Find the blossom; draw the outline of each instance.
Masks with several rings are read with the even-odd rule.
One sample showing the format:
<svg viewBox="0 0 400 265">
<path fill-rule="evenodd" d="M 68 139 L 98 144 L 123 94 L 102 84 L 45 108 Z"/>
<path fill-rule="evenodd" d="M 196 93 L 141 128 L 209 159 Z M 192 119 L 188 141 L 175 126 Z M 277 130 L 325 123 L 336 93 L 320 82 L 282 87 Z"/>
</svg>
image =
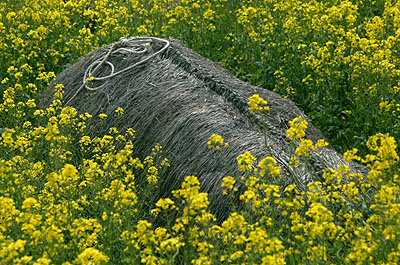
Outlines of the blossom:
<svg viewBox="0 0 400 265">
<path fill-rule="evenodd" d="M 119 116 L 124 114 L 124 109 L 120 107 L 119 107 L 114 111 L 118 114 L 116 115 L 120 115 Z"/>
<path fill-rule="evenodd" d="M 81 253 L 80 253 L 75 261 L 76 264 L 80 264 L 84 265 L 91 264 L 95 265 L 96 264 L 102 264 L 103 262 L 107 262 L 109 261 L 109 257 L 108 257 L 100 251 L 95 248 L 91 248 L 91 247 L 86 249 Z"/>
<path fill-rule="evenodd" d="M 100 114 L 99 115 L 100 120 L 101 119 L 105 119 L 107 116 L 107 114 L 102 113 Z"/>
<path fill-rule="evenodd" d="M 259 174 L 260 174 L 263 178 L 267 170 L 269 171 L 272 176 L 276 176 L 280 175 L 280 170 L 281 168 L 276 166 L 277 162 L 273 157 L 266 157 L 260 161 L 258 165 L 258 166 L 260 169 Z"/>
<path fill-rule="evenodd" d="M 228 143 L 224 143 L 224 140 L 221 135 L 216 134 L 212 134 L 210 137 L 210 140 L 208 142 L 208 148 L 211 149 L 215 148 L 216 150 L 220 150 L 220 149 L 228 146 Z"/>
<path fill-rule="evenodd" d="M 248 104 L 250 106 L 249 110 L 251 114 L 252 113 L 256 110 L 260 111 L 264 110 L 268 110 L 271 109 L 267 106 L 261 106 L 267 104 L 267 101 L 260 97 L 259 94 L 254 94 L 253 96 L 249 97 Z"/>
<path fill-rule="evenodd" d="M 30 209 L 34 208 L 38 209 L 40 205 L 36 199 L 31 197 L 27 198 L 26 198 L 23 203 L 22 208 L 23 209 L 27 211 L 32 210 Z"/>
<path fill-rule="evenodd" d="M 297 156 L 301 156 L 310 157 L 309 151 L 310 149 L 314 149 L 314 146 L 312 141 L 308 139 L 301 138 L 301 142 L 300 146 L 296 148 L 295 153 Z"/>
<path fill-rule="evenodd" d="M 241 154 L 237 157 L 238 167 L 241 172 L 245 171 L 249 171 L 252 169 L 252 165 L 256 159 L 249 151 L 247 151 L 243 154 Z"/>
<path fill-rule="evenodd" d="M 290 126 L 290 127 L 286 132 L 286 137 L 287 137 L 293 140 L 303 138 L 305 135 L 305 129 L 307 129 L 308 122 L 305 120 L 300 116 L 289 122 Z"/>
</svg>

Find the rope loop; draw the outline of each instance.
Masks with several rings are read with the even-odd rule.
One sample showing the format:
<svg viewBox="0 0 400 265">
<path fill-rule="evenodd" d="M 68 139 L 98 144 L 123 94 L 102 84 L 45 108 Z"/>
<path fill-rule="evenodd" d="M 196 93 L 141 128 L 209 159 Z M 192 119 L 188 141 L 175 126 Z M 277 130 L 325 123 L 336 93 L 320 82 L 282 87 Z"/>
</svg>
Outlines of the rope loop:
<svg viewBox="0 0 400 265">
<path fill-rule="evenodd" d="M 85 72 L 83 79 L 83 84 L 85 88 L 91 91 L 95 91 L 103 87 L 105 84 L 95 87 L 89 87 L 87 80 L 89 79 L 93 81 L 104 81 L 115 76 L 132 69 L 137 66 L 146 62 L 153 58 L 168 48 L 170 44 L 168 40 L 151 37 L 132 37 L 128 39 L 124 37 L 121 37 L 120 41 L 112 45 L 104 57 L 97 60 L 90 65 Z M 114 72 L 115 66 L 108 60 L 111 55 L 120 53 L 127 54 L 142 55 L 147 52 L 151 54 L 149 55 L 138 62 L 123 69 L 117 72 Z M 95 77 L 94 74 L 103 64 L 107 64 L 111 67 L 111 71 L 108 75 L 101 77 Z M 153 53 L 151 53 L 151 42 L 155 40 L 160 41 L 166 44 L 159 50 Z"/>
<path fill-rule="evenodd" d="M 89 65 L 84 74 L 81 86 L 65 105 L 66 105 L 79 93 L 82 88 L 85 88 L 90 91 L 96 91 L 102 88 L 106 85 L 106 81 L 101 85 L 90 87 L 87 81 L 105 81 L 132 69 L 139 65 L 149 61 L 164 51 L 170 46 L 170 42 L 168 40 L 154 37 L 131 37 L 129 38 L 121 37 L 119 42 L 113 44 L 104 55 Z M 139 61 L 123 69 L 116 72 L 113 64 L 108 60 L 110 56 L 115 54 L 119 54 L 141 56 L 146 56 Z M 100 77 L 96 77 L 95 74 L 98 69 L 103 66 L 107 66 L 111 69 L 108 75 Z M 151 43 L 155 41 L 164 43 L 163 47 L 157 51 L 153 52 Z M 147 56 L 144 55 L 147 53 Z"/>
</svg>

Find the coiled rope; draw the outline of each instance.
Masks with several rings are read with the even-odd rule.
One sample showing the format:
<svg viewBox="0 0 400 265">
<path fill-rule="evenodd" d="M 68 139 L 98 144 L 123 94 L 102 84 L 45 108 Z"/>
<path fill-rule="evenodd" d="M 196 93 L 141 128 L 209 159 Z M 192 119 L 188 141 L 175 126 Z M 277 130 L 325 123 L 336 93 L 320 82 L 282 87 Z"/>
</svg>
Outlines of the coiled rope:
<svg viewBox="0 0 400 265">
<path fill-rule="evenodd" d="M 164 51 L 170 46 L 170 42 L 167 40 L 154 37 L 132 37 L 128 39 L 124 37 L 121 37 L 119 42 L 113 44 L 105 55 L 101 58 L 95 61 L 88 66 L 83 77 L 82 85 L 77 90 L 73 96 L 65 103 L 65 107 L 72 101 L 83 88 L 85 88 L 90 91 L 96 91 L 104 87 L 106 83 L 94 87 L 90 87 L 87 80 L 94 81 L 105 81 L 132 69 L 141 64 L 147 62 Z M 151 52 L 151 48 L 150 43 L 153 41 L 159 41 L 165 43 L 165 44 L 162 48 L 139 61 L 119 71 L 115 72 L 115 68 L 113 64 L 108 60 L 111 55 L 119 53 L 127 54 L 142 55 L 147 52 Z M 97 70 L 104 65 L 108 65 L 111 70 L 109 75 L 98 77 L 93 76 Z"/>
</svg>

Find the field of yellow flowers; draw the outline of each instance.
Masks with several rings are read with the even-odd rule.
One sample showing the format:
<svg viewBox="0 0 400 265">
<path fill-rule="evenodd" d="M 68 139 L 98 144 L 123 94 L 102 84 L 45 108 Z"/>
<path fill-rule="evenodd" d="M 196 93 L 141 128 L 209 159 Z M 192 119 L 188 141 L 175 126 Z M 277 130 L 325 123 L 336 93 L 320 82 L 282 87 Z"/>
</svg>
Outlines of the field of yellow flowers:
<svg viewBox="0 0 400 265">
<path fill-rule="evenodd" d="M 240 0 L 26 0 L 1 1 L 0 8 L 0 264 L 313 264 L 400 264 L 400 167 L 396 139 L 400 139 L 400 2 L 396 0 L 370 1 Z M 367 165 L 370 170 L 367 176 L 351 173 L 346 166 L 325 170 L 321 180 L 310 183 L 304 191 L 295 185 L 282 186 L 283 175 L 274 158 L 248 153 L 238 154 L 238 166 L 242 176 L 226 176 L 223 183 L 224 195 L 232 197 L 232 209 L 236 209 L 223 223 L 218 223 L 207 207 L 209 203 L 207 195 L 199 190 L 200 183 L 195 176 L 188 176 L 180 188 L 171 197 L 155 201 L 152 195 L 157 188 L 160 168 L 169 166 L 160 146 L 154 146 L 152 154 L 139 158 L 134 156 L 135 128 L 122 132 L 113 127 L 103 137 L 90 137 L 85 123 L 92 118 L 90 113 L 78 113 L 73 107 L 62 107 L 63 85 L 58 85 L 52 104 L 46 109 L 37 108 L 39 95 L 58 73 L 92 50 L 125 37 L 146 35 L 177 38 L 204 56 L 220 63 L 241 79 L 274 91 L 296 102 L 337 149 L 343 152 L 346 158 Z M 323 152 L 324 142 L 313 143 L 303 138 L 307 122 L 298 117 L 291 122 L 286 136 L 293 147 L 293 168 L 298 160 L 307 160 L 310 149 Z M 255 95 L 249 99 L 249 112 L 268 112 L 268 103 Z M 220 135 L 212 135 L 208 144 L 222 154 L 229 146 Z M 147 185 L 136 185 L 138 175 L 146 176 Z M 238 194 L 238 184 L 246 186 L 245 192 Z M 236 200 L 246 203 L 243 208 L 237 208 Z M 123 109 L 118 109 L 115 118 L 123 114 Z"/>
</svg>

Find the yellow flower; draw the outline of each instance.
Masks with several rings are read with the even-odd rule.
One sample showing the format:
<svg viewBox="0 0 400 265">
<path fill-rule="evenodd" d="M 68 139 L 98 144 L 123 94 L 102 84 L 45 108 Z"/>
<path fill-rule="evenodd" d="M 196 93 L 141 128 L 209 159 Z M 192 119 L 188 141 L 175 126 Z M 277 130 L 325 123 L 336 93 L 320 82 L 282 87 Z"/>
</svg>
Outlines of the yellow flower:
<svg viewBox="0 0 400 265">
<path fill-rule="evenodd" d="M 36 209 L 40 207 L 40 205 L 36 199 L 31 197 L 30 198 L 26 198 L 23 203 L 22 208 L 23 209 L 29 211 L 32 209 L 30 208 L 36 208 Z"/>
<path fill-rule="evenodd" d="M 320 203 L 312 203 L 310 208 L 306 213 L 306 215 L 312 218 L 317 223 L 319 223 L 333 220 L 333 215 L 331 211 Z"/>
<path fill-rule="evenodd" d="M 27 106 L 31 108 L 35 108 L 36 106 L 35 100 L 33 99 L 29 99 L 26 103 Z"/>
<path fill-rule="evenodd" d="M 387 134 L 386 134 L 379 133 L 369 138 L 367 142 L 367 146 L 370 150 L 379 152 L 377 154 L 378 158 L 383 161 L 386 160 L 391 161 L 391 160 L 395 161 L 399 161 L 399 157 L 396 151 L 397 147 L 397 144 L 395 139 Z"/>
<path fill-rule="evenodd" d="M 16 69 L 14 66 L 10 66 L 9 68 L 8 66 L 7 72 L 10 73 L 13 71 L 17 70 Z"/>
<path fill-rule="evenodd" d="M 62 176 L 65 178 L 69 178 L 76 179 L 78 175 L 78 172 L 74 165 L 68 164 L 66 164 L 62 170 Z"/>
<path fill-rule="evenodd" d="M 209 9 L 205 11 L 203 15 L 205 19 L 212 20 L 214 18 L 215 12 L 213 10 Z"/>
<path fill-rule="evenodd" d="M 252 169 L 252 165 L 256 159 L 249 151 L 247 151 L 243 154 L 242 154 L 237 157 L 238 167 L 241 172 L 245 171 L 249 171 Z"/>
<path fill-rule="evenodd" d="M 86 83 L 88 83 L 94 79 L 94 77 L 92 76 L 87 78 L 86 79 Z"/>
<path fill-rule="evenodd" d="M 158 181 L 158 170 L 155 166 L 151 166 L 147 171 L 147 180 L 149 184 L 156 184 Z"/>
<path fill-rule="evenodd" d="M 268 110 L 271 109 L 267 106 L 260 106 L 262 105 L 266 105 L 267 103 L 267 101 L 260 97 L 259 94 L 254 94 L 253 96 L 249 97 L 248 104 L 250 106 L 249 110 L 251 114 L 252 113 L 256 110 L 260 111 L 264 110 Z"/>
<path fill-rule="evenodd" d="M 146 25 L 142 25 L 138 27 L 137 26 L 137 30 L 139 33 L 148 34 L 148 29 L 147 31 Z"/>
<path fill-rule="evenodd" d="M 321 140 L 318 140 L 316 144 L 312 147 L 312 151 L 313 150 L 319 149 L 325 147 L 329 145 L 324 139 L 319 139 Z"/>
<path fill-rule="evenodd" d="M 347 162 L 349 162 L 353 160 L 360 161 L 361 159 L 362 158 L 356 155 L 356 154 L 358 150 L 357 148 L 353 148 L 352 150 L 349 150 L 344 153 L 344 158 L 345 158 Z"/>
<path fill-rule="evenodd" d="M 0 197 L 0 235 L 7 230 L 7 228 L 15 223 L 15 219 L 20 213 L 21 212 L 16 209 L 13 199 L 1 196 Z"/>
<path fill-rule="evenodd" d="M 1 249 L 0 250 L 1 260 L 1 264 L 10 264 L 9 262 L 13 263 L 14 259 L 15 258 L 21 253 L 24 251 L 26 244 L 26 240 L 18 240 L 14 242 L 8 242 L 8 244 L 3 243 L 0 245 Z"/>
<path fill-rule="evenodd" d="M 379 106 L 380 112 L 386 112 L 390 111 L 390 110 L 392 106 L 393 105 L 388 103 L 390 102 L 386 101 L 382 101 L 384 102 L 380 102 Z"/>
<path fill-rule="evenodd" d="M 118 133 L 118 129 L 115 127 L 111 127 L 109 130 L 109 134 L 117 134 Z"/>
<path fill-rule="evenodd" d="M 276 166 L 277 162 L 273 157 L 266 157 L 260 161 L 258 165 L 258 166 L 261 170 L 259 172 L 260 176 L 265 176 L 266 169 L 267 170 L 268 170 L 272 176 L 277 176 L 280 174 L 280 170 L 281 168 Z"/>
<path fill-rule="evenodd" d="M 290 167 L 294 168 L 298 166 L 300 162 L 298 158 L 299 157 L 294 156 L 289 159 L 289 163 Z"/>
<path fill-rule="evenodd" d="M 137 229 L 137 233 L 139 234 L 143 234 L 147 232 L 152 226 L 153 225 L 146 220 L 140 220 L 137 225 L 136 227 Z"/>
<path fill-rule="evenodd" d="M 90 247 L 86 249 L 83 252 L 78 255 L 77 259 L 75 259 L 74 263 L 77 264 L 87 265 L 89 264 L 93 265 L 97 264 L 101 264 L 104 262 L 108 262 L 109 260 L 109 258 L 104 254 L 100 251 L 95 248 Z"/>
<path fill-rule="evenodd" d="M 14 74 L 14 77 L 18 79 L 22 77 L 23 75 L 23 73 L 22 72 L 18 72 Z"/>
<path fill-rule="evenodd" d="M 170 198 L 166 198 L 164 199 L 160 199 L 156 204 L 157 207 L 163 209 L 161 210 L 175 209 L 174 200 L 173 202 Z"/>
<path fill-rule="evenodd" d="M 1 84 L 6 84 L 9 79 L 10 78 L 5 77 L 7 78 L 4 78 L 1 82 Z"/>
<path fill-rule="evenodd" d="M 119 116 L 124 114 L 124 109 L 120 107 L 118 107 L 115 111 L 117 114 Z"/>
<path fill-rule="evenodd" d="M 305 129 L 307 129 L 308 122 L 305 120 L 300 116 L 289 122 L 290 126 L 290 127 L 286 132 L 286 136 L 291 139 L 293 140 L 295 139 L 299 139 L 305 137 Z"/>
<path fill-rule="evenodd" d="M 32 126 L 32 123 L 30 121 L 26 121 L 25 123 L 24 121 L 23 127 L 24 129 L 28 128 Z"/>
<path fill-rule="evenodd" d="M 232 254 L 231 254 L 230 258 L 231 260 L 235 260 L 241 258 L 243 255 L 244 254 L 243 251 L 239 251 L 241 250 L 237 251 Z"/>
<path fill-rule="evenodd" d="M 161 166 L 169 167 L 170 166 L 169 162 L 167 158 L 164 158 L 162 162 L 161 161 Z"/>
<path fill-rule="evenodd" d="M 224 145 L 224 140 L 221 135 L 213 134 L 212 134 L 209 141 L 208 142 L 208 148 L 211 149 L 216 148 L 214 149 L 220 150 L 221 147 L 227 147 L 228 145 L 228 143 L 225 143 Z"/>
<path fill-rule="evenodd" d="M 297 156 L 301 156 L 310 157 L 309 151 L 310 149 L 314 149 L 313 142 L 311 140 L 302 138 L 300 146 L 296 148 L 295 153 Z"/>
<path fill-rule="evenodd" d="M 99 115 L 100 120 L 101 119 L 105 119 L 107 116 L 107 114 L 102 113 L 100 114 Z"/>
<path fill-rule="evenodd" d="M 160 243 L 160 246 L 161 250 L 168 252 L 171 251 L 176 251 L 177 248 L 179 248 L 185 244 L 181 242 L 180 243 L 180 239 L 176 237 L 172 237 L 174 238 L 171 238 L 164 240 Z"/>
<path fill-rule="evenodd" d="M 227 176 L 229 177 L 224 177 L 223 180 L 222 187 L 225 187 L 231 190 L 231 188 L 232 190 L 236 181 L 235 180 L 232 176 Z"/>
</svg>

